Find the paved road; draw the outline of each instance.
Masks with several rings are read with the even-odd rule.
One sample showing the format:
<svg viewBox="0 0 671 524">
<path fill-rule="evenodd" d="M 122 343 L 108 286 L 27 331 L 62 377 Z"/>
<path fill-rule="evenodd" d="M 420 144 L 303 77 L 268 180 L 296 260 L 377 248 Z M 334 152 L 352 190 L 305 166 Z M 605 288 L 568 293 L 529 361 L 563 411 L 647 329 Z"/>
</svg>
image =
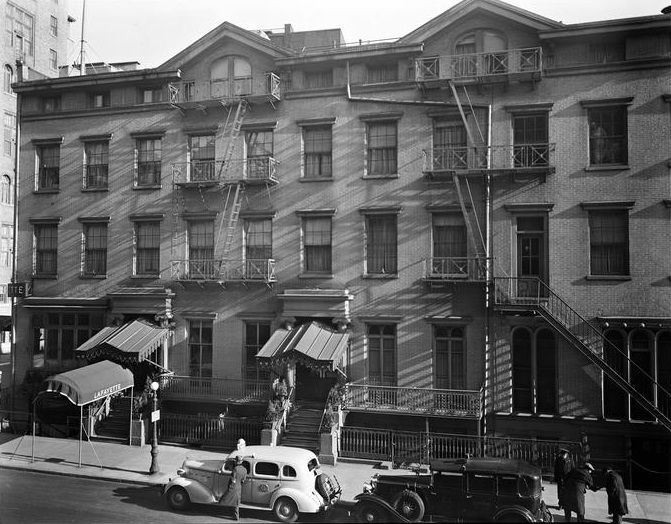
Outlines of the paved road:
<svg viewBox="0 0 671 524">
<path fill-rule="evenodd" d="M 69 523 L 114 524 L 122 523 L 163 524 L 179 523 L 200 524 L 228 522 L 226 515 L 220 508 L 206 506 L 196 507 L 184 513 L 177 513 L 168 509 L 157 488 L 137 485 L 77 478 L 6 469 L 0 469 L 0 524 L 65 524 Z M 243 510 L 240 522 L 274 522 L 271 512 Z M 343 515 L 333 514 L 331 521 L 342 522 Z"/>
</svg>

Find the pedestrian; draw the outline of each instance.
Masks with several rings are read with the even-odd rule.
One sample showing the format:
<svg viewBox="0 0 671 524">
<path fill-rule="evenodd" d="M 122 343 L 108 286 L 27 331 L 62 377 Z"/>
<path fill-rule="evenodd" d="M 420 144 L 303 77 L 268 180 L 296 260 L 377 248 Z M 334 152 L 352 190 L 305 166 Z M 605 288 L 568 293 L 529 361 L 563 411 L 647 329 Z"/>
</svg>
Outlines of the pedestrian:
<svg viewBox="0 0 671 524">
<path fill-rule="evenodd" d="M 561 510 L 563 506 L 563 499 L 566 480 L 568 475 L 574 468 L 574 463 L 567 449 L 561 448 L 557 453 L 554 464 L 554 480 L 557 486 L 558 506 Z"/>
<path fill-rule="evenodd" d="M 603 469 L 605 487 L 608 497 L 608 513 L 612 515 L 614 524 L 620 524 L 622 521 L 622 516 L 628 514 L 627 498 L 622 478 L 618 473 L 613 470 L 610 465 Z"/>
<path fill-rule="evenodd" d="M 239 518 L 239 507 L 241 499 L 242 488 L 247 476 L 247 471 L 243 464 L 242 455 L 236 455 L 236 465 L 232 473 L 227 490 L 222 496 L 219 501 L 220 505 L 232 508 L 232 519 L 237 521 Z"/>
<path fill-rule="evenodd" d="M 593 491 L 598 491 L 591 476 L 595 468 L 588 461 L 584 466 L 573 469 L 569 474 L 566 480 L 564 492 L 562 500 L 566 522 L 571 522 L 571 512 L 575 512 L 577 517 L 577 522 L 584 522 L 585 510 L 585 493 L 588 488 Z"/>
</svg>

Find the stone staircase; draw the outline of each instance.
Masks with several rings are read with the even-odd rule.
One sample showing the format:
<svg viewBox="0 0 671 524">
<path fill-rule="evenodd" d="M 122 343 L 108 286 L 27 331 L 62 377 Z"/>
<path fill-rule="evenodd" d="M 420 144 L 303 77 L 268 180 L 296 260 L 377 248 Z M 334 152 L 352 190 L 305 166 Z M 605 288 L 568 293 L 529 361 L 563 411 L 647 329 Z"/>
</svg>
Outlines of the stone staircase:
<svg viewBox="0 0 671 524">
<path fill-rule="evenodd" d="M 282 446 L 297 447 L 310 450 L 318 454 L 320 445 L 319 440 L 319 432 L 324 408 L 323 403 L 308 401 L 299 401 L 295 406 L 288 418 L 286 429 L 283 435 L 280 443 Z"/>
<path fill-rule="evenodd" d="M 131 409 L 129 397 L 125 396 L 120 396 L 111 398 L 110 405 L 110 411 L 107 417 L 96 423 L 94 436 L 101 439 L 120 441 L 128 441 L 130 433 L 130 411 Z"/>
</svg>

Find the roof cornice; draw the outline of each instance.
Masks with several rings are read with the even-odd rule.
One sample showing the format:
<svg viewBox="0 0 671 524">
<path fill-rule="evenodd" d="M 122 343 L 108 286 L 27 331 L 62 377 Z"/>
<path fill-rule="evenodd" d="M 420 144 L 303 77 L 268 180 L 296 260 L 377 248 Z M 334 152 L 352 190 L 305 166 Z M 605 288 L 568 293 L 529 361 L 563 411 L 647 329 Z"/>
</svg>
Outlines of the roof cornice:
<svg viewBox="0 0 671 524">
<path fill-rule="evenodd" d="M 137 71 L 128 71 L 108 73 L 103 73 L 69 77 L 50 78 L 14 83 L 12 87 L 15 93 L 23 93 L 48 90 L 66 90 L 83 88 L 93 86 L 137 83 L 153 81 L 178 81 L 181 77 L 179 70 L 158 71 L 155 69 L 144 69 Z"/>
<path fill-rule="evenodd" d="M 328 61 L 347 60 L 386 56 L 416 54 L 421 54 L 423 50 L 423 44 L 419 43 L 402 44 L 392 43 L 383 46 L 379 45 L 371 46 L 356 46 L 348 48 L 344 47 L 331 49 L 318 53 L 312 53 L 276 59 L 277 66 L 288 66 L 300 64 L 317 63 Z"/>
<path fill-rule="evenodd" d="M 654 16 L 641 17 L 601 21 L 567 25 L 559 29 L 544 30 L 539 32 L 539 36 L 541 40 L 545 40 L 568 37 L 585 36 L 601 34 L 622 32 L 635 30 L 638 31 L 645 31 L 657 29 L 668 31 L 671 26 L 671 16 L 667 15 L 658 15 Z"/>
</svg>

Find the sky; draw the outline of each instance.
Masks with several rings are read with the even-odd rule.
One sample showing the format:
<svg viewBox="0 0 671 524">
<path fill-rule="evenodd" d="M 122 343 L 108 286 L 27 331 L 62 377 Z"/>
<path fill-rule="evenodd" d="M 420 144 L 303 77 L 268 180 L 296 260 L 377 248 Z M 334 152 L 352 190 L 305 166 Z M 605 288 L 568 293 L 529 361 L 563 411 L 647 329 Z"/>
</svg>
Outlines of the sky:
<svg viewBox="0 0 671 524">
<path fill-rule="evenodd" d="M 225 21 L 249 30 L 264 29 L 283 30 L 284 24 L 290 23 L 295 31 L 341 28 L 346 42 L 395 38 L 401 37 L 455 5 L 459 0 L 338 0 L 334 2 L 321 0 L 86 0 L 86 14 L 82 17 L 82 7 L 84 0 L 69 0 L 69 12 L 76 20 L 70 27 L 71 47 L 65 65 L 79 60 L 82 18 L 85 20 L 84 40 L 85 58 L 87 62 L 117 62 L 138 61 L 142 67 L 156 67 Z M 662 8 L 671 4 L 671 0 L 507 0 L 512 5 L 566 24 L 660 14 Z"/>
</svg>

